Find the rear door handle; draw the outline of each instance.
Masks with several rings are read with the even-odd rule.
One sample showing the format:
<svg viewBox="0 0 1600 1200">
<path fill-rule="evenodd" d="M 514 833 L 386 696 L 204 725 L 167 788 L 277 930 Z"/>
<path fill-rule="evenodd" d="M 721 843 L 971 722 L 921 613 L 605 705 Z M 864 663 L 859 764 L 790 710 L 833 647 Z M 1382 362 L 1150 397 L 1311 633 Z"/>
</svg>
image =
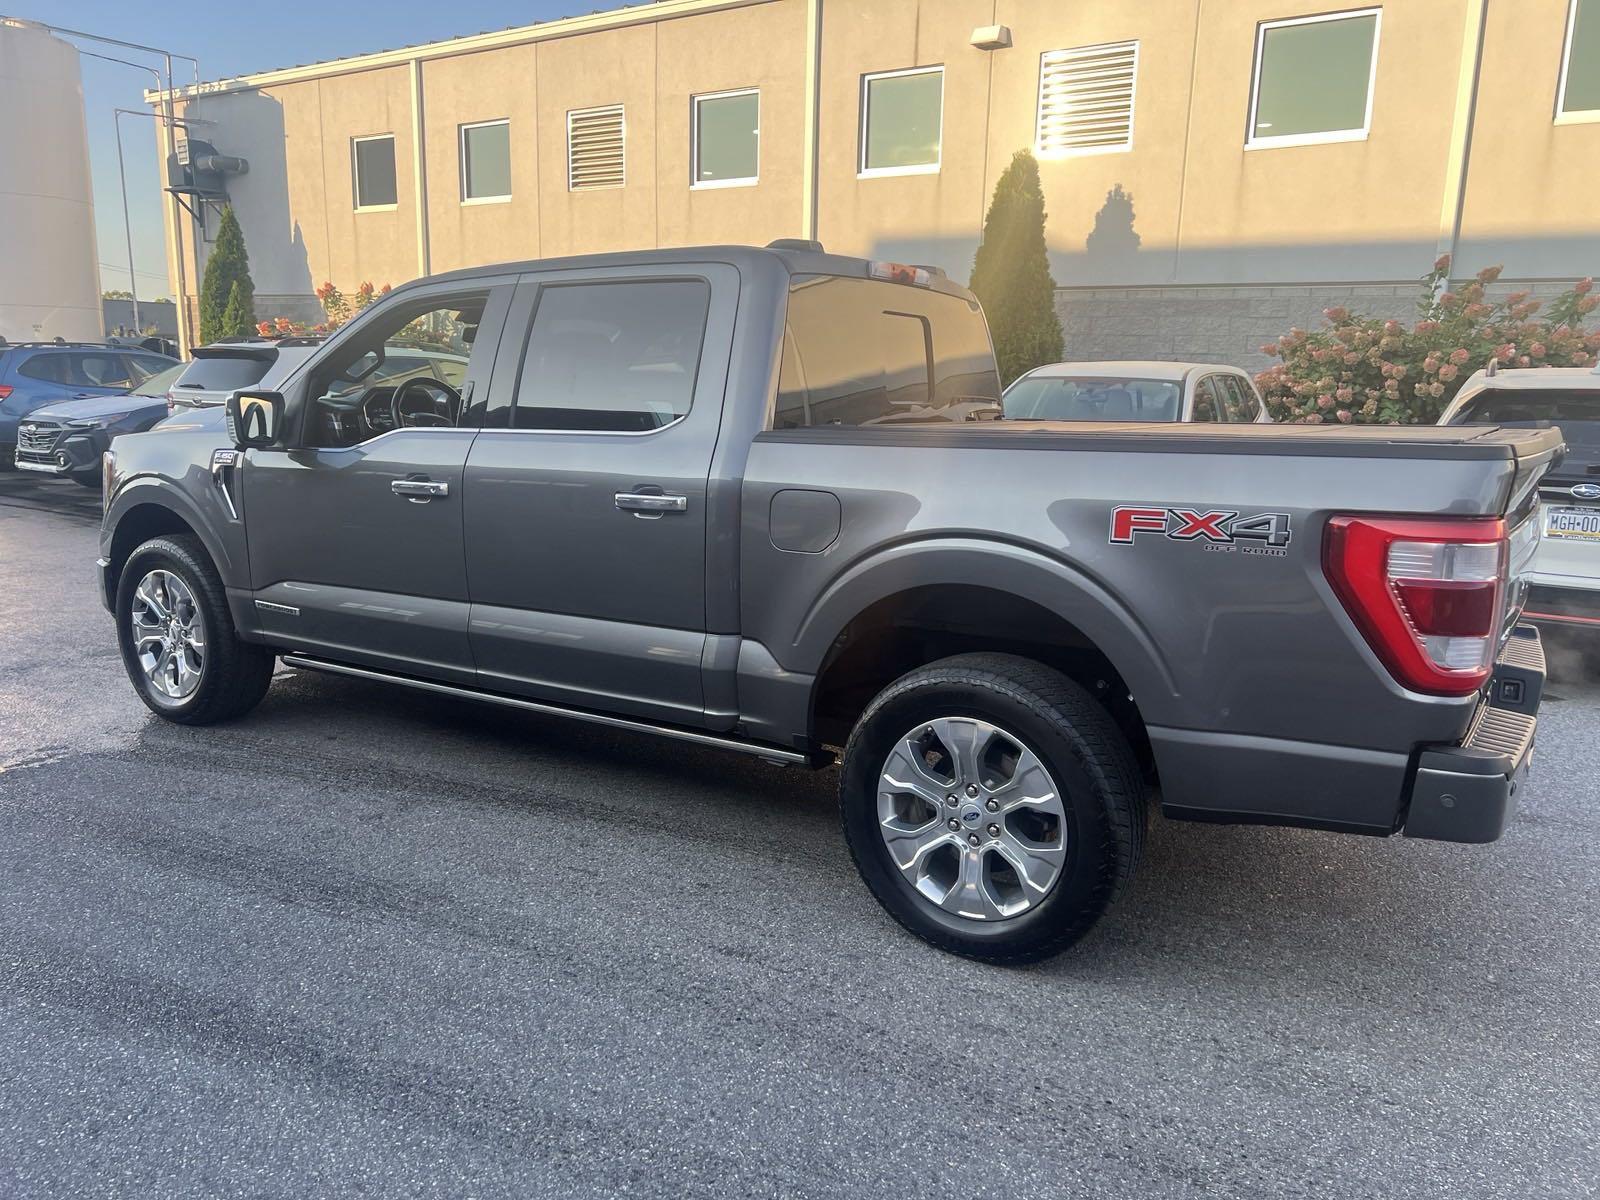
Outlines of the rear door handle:
<svg viewBox="0 0 1600 1200">
<path fill-rule="evenodd" d="M 428 480 L 410 479 L 399 479 L 391 482 L 391 491 L 395 494 L 409 499 L 414 503 L 427 503 L 433 498 L 440 498 L 448 496 L 449 490 L 448 483 Z"/>
<path fill-rule="evenodd" d="M 632 512 L 639 515 L 658 516 L 668 513 L 686 511 L 688 503 L 687 496 L 657 493 L 616 493 L 615 498 L 616 507 L 620 510 Z"/>
</svg>

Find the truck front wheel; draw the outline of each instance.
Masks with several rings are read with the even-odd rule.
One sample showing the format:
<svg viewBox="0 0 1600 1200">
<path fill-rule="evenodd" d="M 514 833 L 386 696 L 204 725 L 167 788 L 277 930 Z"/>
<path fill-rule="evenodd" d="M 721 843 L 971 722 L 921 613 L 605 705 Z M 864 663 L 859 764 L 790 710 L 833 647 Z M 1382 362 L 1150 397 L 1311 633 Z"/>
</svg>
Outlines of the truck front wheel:
<svg viewBox="0 0 1600 1200">
<path fill-rule="evenodd" d="M 170 535 L 149 540 L 133 551 L 120 573 L 115 610 L 120 647 L 126 670 L 142 701 L 158 715 L 181 724 L 204 725 L 240 716 L 257 706 L 269 686 L 275 658 L 270 649 L 240 640 L 231 619 L 222 582 L 202 544 L 190 535 Z"/>
<path fill-rule="evenodd" d="M 848 740 L 841 776 L 841 815 L 848 845 L 865 882 L 885 908 L 907 929 L 944 950 L 989 961 L 1024 963 L 1064 951 L 1087 932 L 1129 882 L 1141 848 L 1146 822 L 1143 781 L 1129 743 L 1110 716 L 1082 687 L 1052 668 L 1009 654 L 968 654 L 942 660 L 901 677 L 873 699 Z"/>
</svg>

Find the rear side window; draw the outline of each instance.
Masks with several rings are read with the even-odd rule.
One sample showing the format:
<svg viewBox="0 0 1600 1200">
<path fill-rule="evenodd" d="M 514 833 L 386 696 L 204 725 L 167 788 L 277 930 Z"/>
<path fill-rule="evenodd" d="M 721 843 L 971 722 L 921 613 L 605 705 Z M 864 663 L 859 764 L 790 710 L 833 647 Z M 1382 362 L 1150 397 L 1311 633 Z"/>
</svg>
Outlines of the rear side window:
<svg viewBox="0 0 1600 1200">
<path fill-rule="evenodd" d="M 682 419 L 690 411 L 712 292 L 706 281 L 665 279 L 545 286 L 541 291 L 522 366 L 513 418 L 513 428 L 605 432 L 650 432 Z"/>
<path fill-rule="evenodd" d="M 1228 375 L 1213 377 L 1223 389 L 1225 407 L 1228 421 L 1237 422 L 1255 422 L 1260 414 L 1260 403 L 1253 388 L 1243 379 L 1237 376 Z"/>
<path fill-rule="evenodd" d="M 1195 422 L 1213 423 L 1222 421 L 1224 408 L 1223 397 L 1218 376 L 1208 376 L 1201 380 L 1196 388 L 1191 420 Z"/>
<path fill-rule="evenodd" d="M 961 418 L 974 410 L 992 410 L 999 404 L 1000 388 L 987 329 L 979 308 L 960 298 L 909 286 L 842 276 L 798 277 L 791 286 L 773 428 L 790 429 L 827 425 L 856 426 Z"/>
<path fill-rule="evenodd" d="M 18 374 L 33 379 L 65 385 L 71 381 L 70 365 L 66 354 L 43 354 L 30 357 L 20 364 L 17 369 Z"/>
<path fill-rule="evenodd" d="M 223 356 L 211 357 L 197 357 L 183 373 L 175 386 L 176 390 L 230 391 L 255 385 L 265 375 L 270 365 L 270 358 Z"/>
</svg>

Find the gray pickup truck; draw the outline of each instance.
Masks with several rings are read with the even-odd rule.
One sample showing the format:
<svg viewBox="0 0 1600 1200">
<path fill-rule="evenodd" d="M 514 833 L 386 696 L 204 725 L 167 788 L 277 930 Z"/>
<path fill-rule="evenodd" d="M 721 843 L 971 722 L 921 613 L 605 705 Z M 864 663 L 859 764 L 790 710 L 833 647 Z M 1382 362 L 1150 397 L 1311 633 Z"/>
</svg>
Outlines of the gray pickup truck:
<svg viewBox="0 0 1600 1200">
<path fill-rule="evenodd" d="M 1000 390 L 984 315 L 970 294 L 933 270 L 830 255 L 811 242 L 761 248 L 692 248 L 522 263 L 437 276 L 399 288 L 340 330 L 273 391 L 236 392 L 222 416 L 122 438 L 108 456 L 99 580 L 134 688 L 162 718 L 197 725 L 242 716 L 266 693 L 275 662 L 739 750 L 778 764 L 839 767 L 843 831 L 865 882 L 896 920 L 941 948 L 979 958 L 1014 962 L 1056 953 L 1083 935 L 1130 880 L 1153 802 L 1168 816 L 1479 842 L 1499 837 L 1531 754 L 1545 665 L 1537 633 L 1518 622 L 1540 479 L 1563 445 L 1554 429 L 1076 424 L 996 419 Z M 396 380 L 385 360 L 420 348 L 464 360 L 459 386 L 426 373 Z"/>
</svg>

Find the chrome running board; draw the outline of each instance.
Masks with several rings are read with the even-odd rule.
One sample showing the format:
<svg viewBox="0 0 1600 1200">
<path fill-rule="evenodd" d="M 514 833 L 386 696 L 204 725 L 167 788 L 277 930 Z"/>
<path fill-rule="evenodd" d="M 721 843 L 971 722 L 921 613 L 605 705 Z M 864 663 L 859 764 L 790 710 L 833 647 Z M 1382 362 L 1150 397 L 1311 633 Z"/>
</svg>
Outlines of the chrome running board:
<svg viewBox="0 0 1600 1200">
<path fill-rule="evenodd" d="M 502 694 L 314 658 L 296 653 L 280 654 L 283 664 L 302 669 L 342 675 L 400 685 L 424 691 L 503 706 L 546 715 L 569 718 L 608 727 L 667 737 L 712 748 L 745 753 L 778 765 L 802 765 L 816 769 L 832 761 L 830 756 L 806 753 L 720 735 L 509 696 Z"/>
</svg>

